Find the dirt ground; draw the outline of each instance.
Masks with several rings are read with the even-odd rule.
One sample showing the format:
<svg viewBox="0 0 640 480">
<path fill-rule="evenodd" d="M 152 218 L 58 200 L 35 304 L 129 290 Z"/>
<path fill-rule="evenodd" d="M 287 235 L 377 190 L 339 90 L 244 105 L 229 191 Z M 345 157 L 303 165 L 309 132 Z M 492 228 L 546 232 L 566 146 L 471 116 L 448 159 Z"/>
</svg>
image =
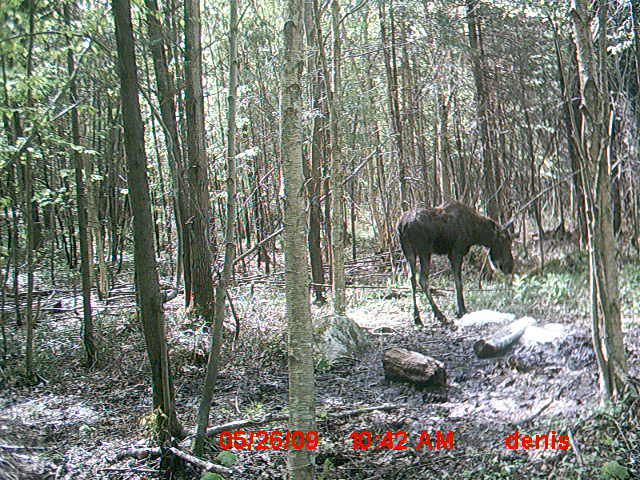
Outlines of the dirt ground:
<svg viewBox="0 0 640 480">
<path fill-rule="evenodd" d="M 319 479 L 510 478 L 591 478 L 616 464 L 627 468 L 631 478 L 640 478 L 640 440 L 637 428 L 638 400 L 625 410 L 597 409 L 597 371 L 586 318 L 553 318 L 566 326 L 567 335 L 559 342 L 532 347 L 517 346 L 501 358 L 480 360 L 473 353 L 472 344 L 489 331 L 489 326 L 453 330 L 433 325 L 425 311 L 426 328 L 415 330 L 409 312 L 410 298 L 404 290 L 399 298 L 379 298 L 351 308 L 347 314 L 372 333 L 366 353 L 317 372 L 317 400 L 319 443 L 315 453 Z M 132 297 L 123 296 L 114 304 L 97 308 L 103 366 L 88 372 L 81 364 L 80 317 L 68 294 L 61 302 L 67 313 L 44 313 L 37 328 L 38 358 L 42 380 L 36 387 L 22 384 L 15 352 L 4 361 L 0 393 L 0 478 L 97 479 L 201 478 L 199 473 L 187 466 L 181 477 L 157 471 L 160 459 L 116 459 L 117 454 L 132 447 L 150 445 L 143 419 L 149 413 L 151 396 L 142 337 L 131 309 Z M 235 307 L 242 324 L 239 342 L 231 348 L 231 334 L 227 335 L 225 361 L 212 406 L 211 425 L 285 412 L 287 401 L 286 351 L 283 290 L 279 286 L 256 285 L 235 291 Z M 187 322 L 179 297 L 166 305 L 179 418 L 188 429 L 193 427 L 204 370 L 207 330 Z M 440 391 L 419 391 L 414 386 L 386 381 L 381 360 L 384 351 L 395 345 L 440 359 L 446 366 L 449 387 Z M 285 479 L 286 457 L 284 450 L 234 450 L 234 479 Z M 523 434 L 570 435 L 572 448 L 507 449 L 504 440 L 516 431 Z M 628 357 L 632 377 L 640 378 L 640 327 L 637 323 L 626 331 Z M 438 432 L 453 432 L 453 448 L 415 448 L 426 431 L 434 442 Z M 381 443 L 386 432 L 406 432 L 406 449 L 389 448 Z M 356 449 L 351 432 L 370 431 L 373 441 L 369 449 Z M 328 414 L 385 404 L 387 409 L 334 418 Z M 286 430 L 285 422 L 271 422 L 252 430 Z M 215 458 L 221 450 L 216 436 L 208 458 Z M 313 315 L 328 314 L 330 307 L 314 307 Z M 1 447 L 33 447 L 37 449 L 6 450 Z M 8 331 L 9 341 L 18 342 L 15 332 Z"/>
</svg>

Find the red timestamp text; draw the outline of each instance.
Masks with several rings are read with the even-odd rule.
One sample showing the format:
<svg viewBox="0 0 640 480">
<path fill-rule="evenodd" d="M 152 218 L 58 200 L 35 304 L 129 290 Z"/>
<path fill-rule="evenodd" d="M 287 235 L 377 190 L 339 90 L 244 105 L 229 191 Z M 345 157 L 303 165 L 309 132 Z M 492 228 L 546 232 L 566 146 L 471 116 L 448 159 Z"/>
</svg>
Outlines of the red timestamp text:
<svg viewBox="0 0 640 480">
<path fill-rule="evenodd" d="M 317 431 L 300 431 L 296 430 L 292 431 L 281 431 L 277 430 L 271 431 L 235 430 L 237 431 L 222 431 L 219 435 L 219 444 L 222 449 L 256 450 L 281 449 L 286 449 L 290 448 L 296 450 L 307 449 L 311 450 L 317 448 L 319 441 L 319 436 Z"/>
<path fill-rule="evenodd" d="M 381 433 L 372 432 L 365 430 L 351 432 L 348 436 L 353 442 L 353 448 L 362 450 L 383 448 L 397 450 L 404 450 L 410 448 L 418 450 L 425 448 L 432 450 L 437 449 L 454 449 L 454 432 L 450 430 L 446 433 L 441 431 L 431 432 L 423 431 L 419 432 L 419 438 L 413 442 L 408 442 L 408 435 L 406 431 L 389 431 Z"/>
</svg>

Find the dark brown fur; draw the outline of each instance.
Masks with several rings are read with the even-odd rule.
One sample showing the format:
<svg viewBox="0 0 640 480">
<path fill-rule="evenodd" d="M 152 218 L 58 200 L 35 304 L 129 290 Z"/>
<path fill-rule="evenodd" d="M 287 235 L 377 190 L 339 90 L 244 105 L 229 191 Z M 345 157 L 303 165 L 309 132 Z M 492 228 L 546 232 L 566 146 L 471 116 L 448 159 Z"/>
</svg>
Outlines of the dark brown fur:
<svg viewBox="0 0 640 480">
<path fill-rule="evenodd" d="M 457 300 L 457 316 L 460 317 L 466 313 L 463 295 L 461 272 L 463 258 L 473 245 L 482 245 L 490 249 L 490 257 L 492 264 L 506 273 L 512 273 L 514 264 L 511 249 L 511 240 L 508 234 L 494 221 L 477 213 L 474 209 L 458 202 L 448 202 L 438 207 L 426 209 L 417 209 L 403 213 L 397 225 L 401 247 L 410 267 L 414 312 L 414 320 L 417 325 L 422 325 L 416 302 L 416 281 L 415 276 L 417 259 L 420 258 L 420 285 L 428 300 L 437 319 L 444 323 L 448 321 L 436 305 L 429 290 L 428 281 L 431 254 L 448 255 L 454 276 Z"/>
</svg>

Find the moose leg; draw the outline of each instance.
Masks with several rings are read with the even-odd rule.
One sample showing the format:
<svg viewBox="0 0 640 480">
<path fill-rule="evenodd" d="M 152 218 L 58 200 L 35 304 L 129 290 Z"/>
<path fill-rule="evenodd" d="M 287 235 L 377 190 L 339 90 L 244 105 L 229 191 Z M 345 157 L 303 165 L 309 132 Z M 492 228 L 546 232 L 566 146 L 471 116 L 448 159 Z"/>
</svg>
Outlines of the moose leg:
<svg viewBox="0 0 640 480">
<path fill-rule="evenodd" d="M 463 287 L 461 270 L 463 257 L 459 256 L 454 256 L 449 257 L 452 270 L 453 273 L 457 299 L 457 310 L 456 314 L 459 319 L 466 313 L 466 309 L 464 301 L 463 292 Z"/>
<path fill-rule="evenodd" d="M 413 302 L 414 316 L 414 323 L 417 325 L 422 326 L 423 324 L 421 320 L 419 312 L 416 301 L 416 259 L 415 255 L 408 254 L 406 255 L 408 262 L 410 266 L 410 277 L 411 281 Z"/>
<path fill-rule="evenodd" d="M 420 274 L 419 279 L 421 287 L 427 298 L 430 304 L 434 314 L 435 318 L 442 323 L 447 323 L 447 319 L 437 306 L 430 292 L 428 280 L 430 267 L 431 254 L 425 255 L 420 255 Z"/>
</svg>

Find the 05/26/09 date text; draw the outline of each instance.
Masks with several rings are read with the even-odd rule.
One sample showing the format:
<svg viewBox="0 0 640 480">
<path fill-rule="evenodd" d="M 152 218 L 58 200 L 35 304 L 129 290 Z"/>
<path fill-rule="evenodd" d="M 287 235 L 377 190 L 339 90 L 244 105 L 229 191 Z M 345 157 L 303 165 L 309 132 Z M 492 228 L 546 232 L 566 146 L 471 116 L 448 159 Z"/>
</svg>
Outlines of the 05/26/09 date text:
<svg viewBox="0 0 640 480">
<path fill-rule="evenodd" d="M 307 449 L 311 450 L 317 448 L 319 441 L 319 436 L 317 431 L 290 431 L 286 430 L 282 431 L 278 430 L 270 431 L 260 430 L 256 431 L 250 430 L 238 430 L 234 431 L 222 431 L 219 435 L 219 444 L 222 449 L 257 450 L 268 450 L 287 449 L 291 448 L 296 450 Z"/>
</svg>

